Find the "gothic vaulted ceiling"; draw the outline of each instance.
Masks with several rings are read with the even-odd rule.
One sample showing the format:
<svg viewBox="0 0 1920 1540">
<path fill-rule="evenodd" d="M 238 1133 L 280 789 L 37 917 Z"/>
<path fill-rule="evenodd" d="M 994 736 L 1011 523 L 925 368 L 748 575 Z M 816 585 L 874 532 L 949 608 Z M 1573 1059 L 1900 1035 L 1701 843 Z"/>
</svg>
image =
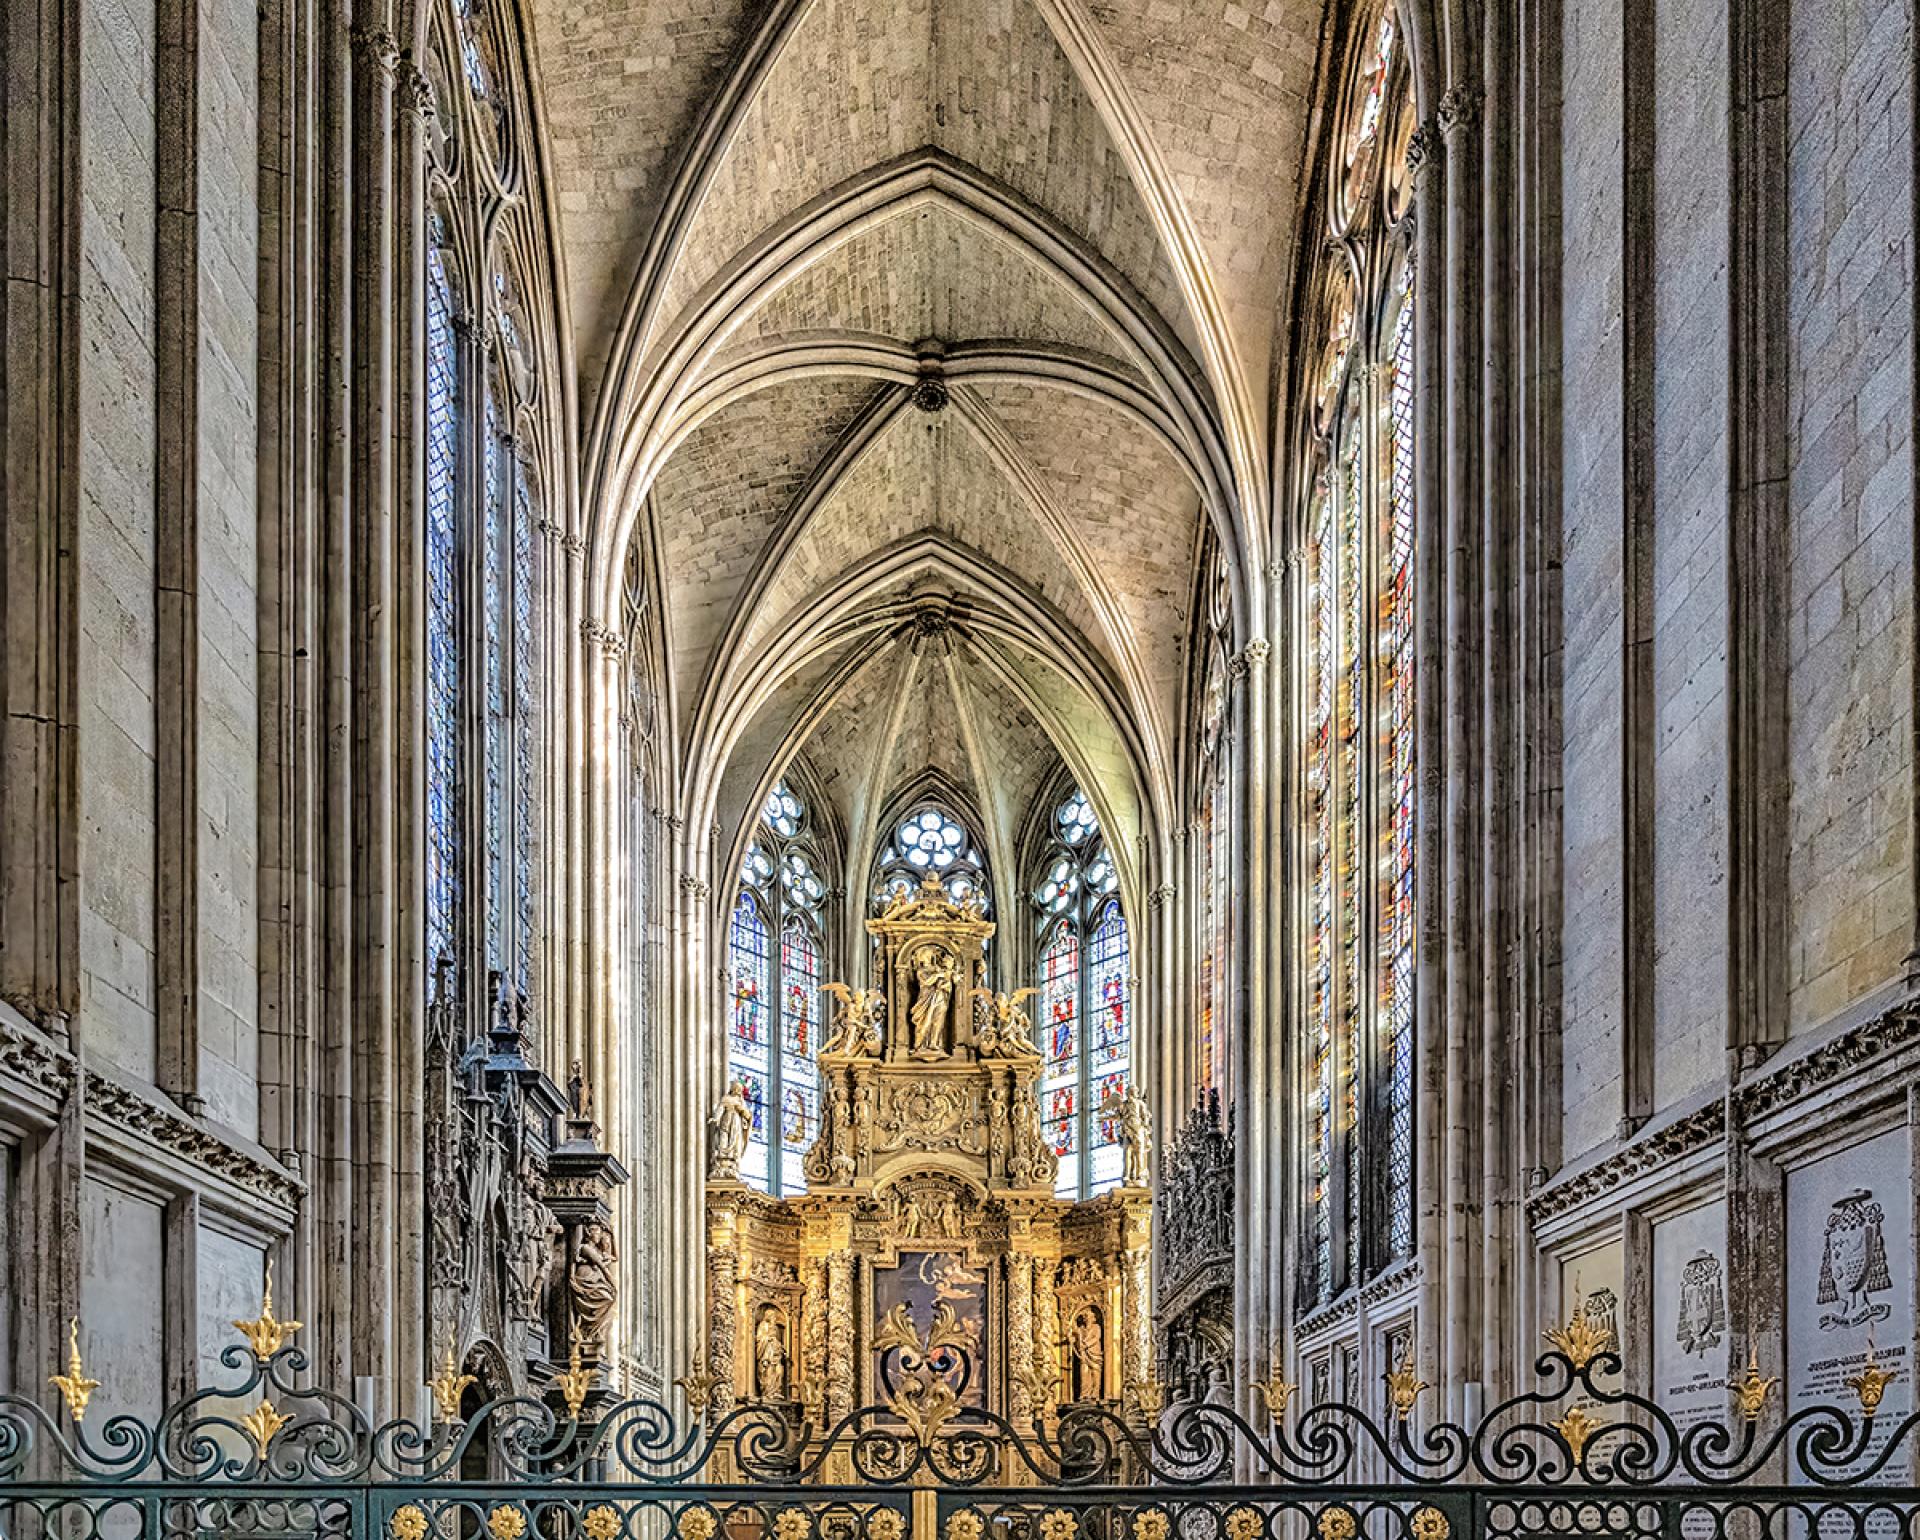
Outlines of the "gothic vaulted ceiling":
<svg viewBox="0 0 1920 1540">
<path fill-rule="evenodd" d="M 1291 255 L 1302 137 L 1321 24 L 1319 0 L 769 0 L 535 0 L 536 44 L 587 440 L 581 489 L 596 605 L 611 613 L 630 541 L 659 575 L 659 683 L 687 825 L 720 828 L 723 854 L 775 775 L 803 753 L 857 844 L 893 791 L 930 771 L 969 796 L 995 844 L 1009 837 L 1050 768 L 1064 758 L 1117 834 L 1170 830 L 1188 611 L 1203 527 L 1217 530 L 1246 602 L 1263 570 L 1266 440 L 1276 310 Z"/>
</svg>

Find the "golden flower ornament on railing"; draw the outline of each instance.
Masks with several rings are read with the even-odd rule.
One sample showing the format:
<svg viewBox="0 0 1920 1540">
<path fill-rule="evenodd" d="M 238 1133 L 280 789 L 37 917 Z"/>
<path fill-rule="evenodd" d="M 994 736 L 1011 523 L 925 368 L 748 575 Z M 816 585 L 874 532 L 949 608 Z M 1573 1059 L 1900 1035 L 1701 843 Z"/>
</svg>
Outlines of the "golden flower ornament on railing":
<svg viewBox="0 0 1920 1540">
<path fill-rule="evenodd" d="M 1041 1540 L 1075 1540 L 1078 1526 L 1074 1513 L 1064 1508 L 1054 1508 L 1043 1517 L 1040 1528 Z"/>
<path fill-rule="evenodd" d="M 526 1515 L 519 1506 L 512 1504 L 498 1504 L 489 1511 L 486 1520 L 486 1527 L 493 1540 L 520 1540 L 527 1530 Z"/>
<path fill-rule="evenodd" d="M 416 1504 L 406 1504 L 395 1511 L 389 1522 L 389 1531 L 394 1540 L 424 1540 L 428 1530 L 428 1520 L 424 1511 Z"/>
<path fill-rule="evenodd" d="M 1409 1521 L 1409 1532 L 1413 1540 L 1447 1540 L 1451 1529 L 1450 1523 L 1443 1511 L 1431 1505 L 1425 1505 L 1416 1510 Z"/>
<path fill-rule="evenodd" d="M 983 1540 L 985 1525 L 982 1516 L 974 1509 L 961 1509 L 949 1516 L 945 1535 L 947 1540 Z"/>
<path fill-rule="evenodd" d="M 1351 1508 L 1335 1505 L 1324 1509 L 1319 1516 L 1316 1527 L 1321 1540 L 1353 1540 L 1357 1527 L 1355 1516 Z"/>
<path fill-rule="evenodd" d="M 611 1540 L 620 1532 L 621 1522 L 619 1512 L 610 1505 L 602 1503 L 592 1508 L 582 1518 L 582 1531 L 588 1540 Z"/>
</svg>

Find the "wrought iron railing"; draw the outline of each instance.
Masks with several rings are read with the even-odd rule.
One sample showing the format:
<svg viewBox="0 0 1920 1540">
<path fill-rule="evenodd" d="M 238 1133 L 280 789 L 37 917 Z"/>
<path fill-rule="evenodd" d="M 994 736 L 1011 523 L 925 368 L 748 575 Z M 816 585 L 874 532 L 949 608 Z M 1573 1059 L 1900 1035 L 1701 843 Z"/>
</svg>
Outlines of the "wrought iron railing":
<svg viewBox="0 0 1920 1540">
<path fill-rule="evenodd" d="M 1387 1375 L 1388 1408 L 1379 1420 L 1352 1405 L 1295 1406 L 1293 1388 L 1276 1376 L 1264 1384 L 1265 1427 L 1213 1403 L 1164 1406 L 1155 1386 L 1136 1386 L 1124 1416 L 1104 1405 L 1050 1409 L 1029 1424 L 965 1404 L 974 1366 L 937 1328 L 882 1345 L 883 1402 L 819 1427 L 800 1408 L 748 1406 L 684 1424 L 656 1400 L 611 1400 L 576 1359 L 548 1400 L 506 1396 L 460 1416 L 461 1381 L 450 1365 L 434 1387 L 439 1414 L 428 1423 L 369 1420 L 350 1399 L 303 1383 L 309 1365 L 268 1309 L 220 1359 L 228 1377 L 145 1420 L 122 1414 L 84 1421 L 94 1383 L 74 1354 L 56 1383 L 68 1410 L 58 1418 L 30 1398 L 0 1397 L 0 1536 L 60 1537 L 345 1536 L 358 1540 L 621 1540 L 1089 1540 L 1502 1540 L 1619 1535 L 1678 1540 L 1920 1540 L 1920 1493 L 1913 1472 L 1919 1415 L 1882 1416 L 1888 1373 L 1870 1360 L 1851 1383 L 1857 1406 L 1782 1409 L 1757 1365 L 1730 1387 L 1726 1417 L 1683 1426 L 1649 1399 L 1607 1387 L 1621 1367 L 1577 1318 L 1536 1365 L 1539 1385 L 1498 1405 L 1473 1427 L 1423 1417 L 1425 1387 L 1408 1364 Z"/>
</svg>

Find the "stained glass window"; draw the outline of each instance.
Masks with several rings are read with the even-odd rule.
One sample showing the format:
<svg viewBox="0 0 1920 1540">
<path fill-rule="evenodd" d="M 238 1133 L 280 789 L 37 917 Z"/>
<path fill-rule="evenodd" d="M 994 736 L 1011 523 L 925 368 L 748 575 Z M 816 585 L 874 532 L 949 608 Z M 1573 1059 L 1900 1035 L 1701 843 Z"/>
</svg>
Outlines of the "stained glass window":
<svg viewBox="0 0 1920 1540">
<path fill-rule="evenodd" d="M 1090 1196 L 1120 1183 L 1123 1165 L 1116 1114 L 1131 1077 L 1132 990 L 1128 928 L 1117 894 L 1118 877 L 1089 800 L 1076 789 L 1059 804 L 1039 858 L 1031 895 L 1040 928 L 1037 1023 L 1045 1062 L 1040 1091 L 1044 1131 L 1061 1162 L 1055 1189 L 1064 1197 Z"/>
<path fill-rule="evenodd" d="M 874 912 L 881 912 L 898 897 L 918 889 L 929 875 L 938 877 L 955 902 L 978 901 L 984 913 L 991 909 L 986 860 L 958 816 L 936 802 L 919 805 L 897 822 L 878 859 L 871 897 Z"/>
<path fill-rule="evenodd" d="M 768 929 L 759 897 L 744 887 L 737 898 L 729 931 L 731 991 L 728 1039 L 729 1077 L 743 1088 L 753 1113 L 748 1148 L 740 1164 L 742 1179 L 762 1188 L 769 1186 L 769 1149 L 766 1108 L 772 1066 L 770 1050 L 770 1012 L 771 978 Z"/>
<path fill-rule="evenodd" d="M 1416 1053 L 1415 474 L 1415 343 L 1405 174 L 1378 175 L 1383 156 L 1403 154 L 1410 130 L 1410 98 L 1390 7 L 1381 4 L 1358 36 L 1349 66 L 1346 127 L 1332 139 L 1316 192 L 1335 235 L 1316 275 L 1321 340 L 1310 354 L 1302 453 L 1312 456 L 1297 630 L 1304 644 L 1302 750 L 1305 944 L 1303 1170 L 1308 1217 L 1303 1274 L 1308 1303 L 1324 1302 L 1411 1253 L 1413 1242 Z"/>
<path fill-rule="evenodd" d="M 755 1117 L 748 1155 L 741 1163 L 742 1180 L 775 1194 L 805 1191 L 804 1159 L 818 1132 L 821 985 L 824 974 L 821 910 L 828 893 L 811 846 L 805 802 L 783 781 L 764 803 L 758 834 L 743 859 L 730 942 L 733 1012 L 728 1041 L 730 1078 L 747 1086 Z M 779 935 L 778 957 L 770 956 L 769 937 Z M 743 910 L 751 915 L 753 924 L 742 931 Z"/>
<path fill-rule="evenodd" d="M 461 864 L 458 755 L 461 682 L 458 639 L 456 470 L 459 434 L 458 374 L 450 284 L 437 240 L 429 240 L 427 250 L 426 324 L 426 489 L 424 562 L 426 582 L 425 860 L 426 956 L 429 969 L 457 960 L 456 924 Z"/>
</svg>

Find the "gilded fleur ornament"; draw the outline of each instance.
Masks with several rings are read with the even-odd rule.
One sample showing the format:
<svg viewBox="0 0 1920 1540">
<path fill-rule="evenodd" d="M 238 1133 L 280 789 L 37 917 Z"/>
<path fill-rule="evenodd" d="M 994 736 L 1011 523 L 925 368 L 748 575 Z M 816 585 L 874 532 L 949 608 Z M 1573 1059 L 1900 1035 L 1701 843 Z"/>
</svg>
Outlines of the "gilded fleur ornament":
<svg viewBox="0 0 1920 1540">
<path fill-rule="evenodd" d="M 1396 1417 L 1403 1422 L 1410 1417 L 1419 1395 L 1432 1386 L 1419 1377 L 1411 1347 L 1405 1362 L 1397 1369 L 1388 1371 L 1383 1377 L 1387 1385 L 1391 1407 Z"/>
<path fill-rule="evenodd" d="M 1270 1418 L 1276 1425 L 1282 1423 L 1287 1413 L 1291 1398 L 1297 1388 L 1295 1384 L 1284 1379 L 1280 1364 L 1276 1360 L 1267 1379 L 1255 1382 L 1255 1388 L 1260 1394 Z"/>
<path fill-rule="evenodd" d="M 586 1397 L 592 1387 L 597 1371 L 594 1366 L 583 1365 L 577 1330 L 570 1347 L 568 1368 L 555 1375 L 555 1382 L 570 1418 L 578 1419 Z"/>
<path fill-rule="evenodd" d="M 1575 1403 L 1552 1427 L 1567 1444 L 1575 1465 L 1580 1463 L 1584 1449 L 1592 1438 L 1603 1426 L 1590 1415 L 1584 1406 Z"/>
<path fill-rule="evenodd" d="M 694 1419 L 703 1417 L 710 1401 L 714 1378 L 697 1365 L 673 1382 L 681 1389 L 686 1398 L 690 1414 Z"/>
<path fill-rule="evenodd" d="M 255 1409 L 240 1420 L 240 1425 L 253 1439 L 260 1459 L 264 1460 L 274 1436 L 293 1420 L 291 1416 L 279 1412 L 270 1400 L 264 1399 Z"/>
<path fill-rule="evenodd" d="M 610 1505 L 602 1503 L 587 1511 L 582 1520 L 582 1530 L 588 1540 L 611 1540 L 620 1532 L 621 1522 L 619 1512 Z"/>
<path fill-rule="evenodd" d="M 1593 1358 L 1609 1346 L 1610 1333 L 1603 1320 L 1588 1316 L 1583 1297 L 1576 1304 L 1573 1312 L 1564 1326 L 1546 1330 L 1543 1335 L 1552 1347 L 1567 1358 L 1576 1372 L 1584 1370 Z"/>
<path fill-rule="evenodd" d="M 511 1504 L 500 1504 L 493 1507 L 487 1515 L 486 1527 L 493 1540 L 521 1540 L 527 1529 L 526 1516 L 519 1507 Z"/>
<path fill-rule="evenodd" d="M 460 1421 L 459 1406 L 463 1392 L 469 1387 L 478 1383 L 475 1375 L 458 1373 L 453 1351 L 450 1346 L 437 1376 L 428 1382 L 435 1404 L 436 1414 L 440 1421 L 450 1423 Z"/>
<path fill-rule="evenodd" d="M 253 1320 L 235 1320 L 231 1323 L 243 1336 L 257 1359 L 268 1360 L 284 1348 L 289 1338 L 303 1326 L 298 1320 L 281 1321 L 274 1316 L 272 1286 L 272 1265 L 269 1261 L 265 1270 L 261 1314 Z"/>
<path fill-rule="evenodd" d="M 92 1393 L 101 1383 L 85 1375 L 78 1339 L 78 1320 L 76 1315 L 70 1322 L 70 1351 L 66 1373 L 51 1375 L 49 1383 L 61 1392 L 69 1413 L 76 1425 L 82 1422 Z"/>
<path fill-rule="evenodd" d="M 428 1530 L 428 1520 L 424 1511 L 416 1504 L 407 1504 L 396 1510 L 389 1521 L 389 1531 L 394 1540 L 424 1540 Z"/>
<path fill-rule="evenodd" d="M 1896 1371 L 1883 1369 L 1878 1364 L 1873 1343 L 1869 1340 L 1865 1364 L 1858 1374 L 1850 1377 L 1843 1382 L 1856 1393 L 1864 1417 L 1870 1419 L 1876 1415 L 1887 1387 L 1896 1376 Z"/>
<path fill-rule="evenodd" d="M 1357 1527 L 1355 1516 L 1352 1510 L 1343 1506 L 1331 1506 L 1321 1511 L 1317 1524 L 1317 1531 L 1321 1540 L 1353 1540 Z"/>
<path fill-rule="evenodd" d="M 1012 1371 L 1014 1382 L 1025 1390 L 1033 1417 L 1037 1419 L 1053 1409 L 1057 1378 L 1034 1364 L 1029 1364 Z"/>
<path fill-rule="evenodd" d="M 1149 1370 L 1132 1388 L 1131 1397 L 1138 1416 L 1145 1422 L 1156 1422 L 1165 1409 L 1167 1396 L 1165 1388 Z"/>
<path fill-rule="evenodd" d="M 1750 1359 L 1743 1378 L 1728 1382 L 1736 1408 L 1742 1417 L 1751 1422 L 1758 1418 L 1773 1387 L 1779 1383 L 1778 1376 L 1764 1376 L 1760 1375 L 1756 1350 L 1750 1354 Z"/>
</svg>

